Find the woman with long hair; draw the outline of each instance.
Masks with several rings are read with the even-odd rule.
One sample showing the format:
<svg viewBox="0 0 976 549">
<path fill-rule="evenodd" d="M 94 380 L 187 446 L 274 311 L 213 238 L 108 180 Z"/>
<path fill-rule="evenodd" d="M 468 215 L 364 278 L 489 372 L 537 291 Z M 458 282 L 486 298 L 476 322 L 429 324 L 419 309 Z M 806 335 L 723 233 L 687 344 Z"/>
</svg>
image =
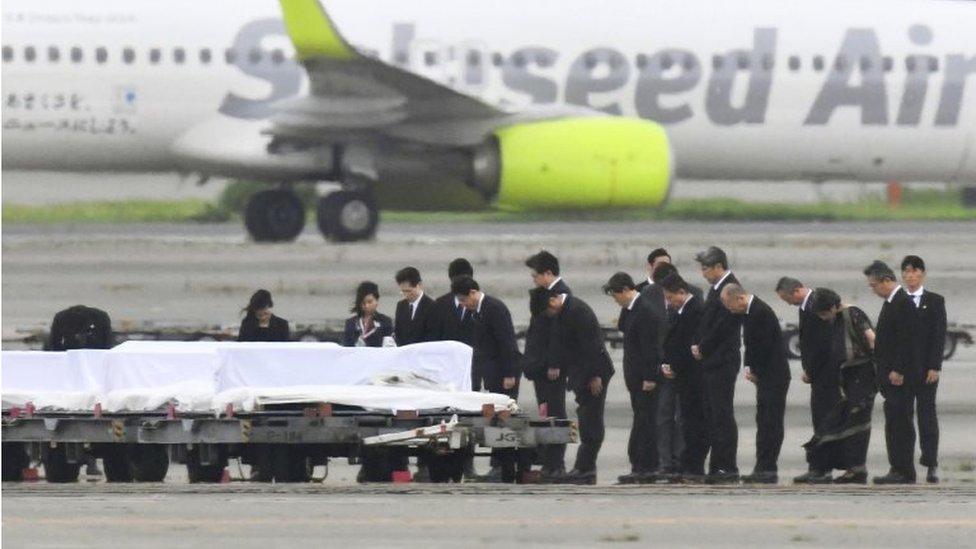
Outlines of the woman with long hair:
<svg viewBox="0 0 976 549">
<path fill-rule="evenodd" d="M 239 331 L 238 341 L 244 341 L 283 342 L 290 341 L 290 331 L 288 321 L 273 314 L 273 302 L 270 292 L 264 289 L 260 289 L 252 295 L 248 304 L 242 311 L 245 315 Z"/>
</svg>

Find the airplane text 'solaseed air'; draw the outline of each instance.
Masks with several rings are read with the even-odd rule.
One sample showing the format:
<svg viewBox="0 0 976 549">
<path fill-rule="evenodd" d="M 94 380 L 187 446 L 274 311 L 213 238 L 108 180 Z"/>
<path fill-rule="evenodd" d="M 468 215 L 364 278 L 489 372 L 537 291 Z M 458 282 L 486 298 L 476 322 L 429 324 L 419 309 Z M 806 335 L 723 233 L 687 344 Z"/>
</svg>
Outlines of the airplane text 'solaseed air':
<svg viewBox="0 0 976 549">
<path fill-rule="evenodd" d="M 251 179 L 278 185 L 253 197 L 246 211 L 246 226 L 256 240 L 290 240 L 303 229 L 304 211 L 289 183 L 339 182 L 341 187 L 318 202 L 318 228 L 334 241 L 371 238 L 379 220 L 373 189 L 401 180 L 399 194 L 414 194 L 409 181 L 438 181 L 436 194 L 475 193 L 499 206 L 519 209 L 649 207 L 664 203 L 674 176 L 705 179 L 921 180 L 976 184 L 976 4 L 946 0 L 712 1 L 626 0 L 612 1 L 331 0 L 165 1 L 100 0 L 87 2 L 9 0 L 3 3 L 3 168 L 74 171 L 167 171 Z"/>
</svg>

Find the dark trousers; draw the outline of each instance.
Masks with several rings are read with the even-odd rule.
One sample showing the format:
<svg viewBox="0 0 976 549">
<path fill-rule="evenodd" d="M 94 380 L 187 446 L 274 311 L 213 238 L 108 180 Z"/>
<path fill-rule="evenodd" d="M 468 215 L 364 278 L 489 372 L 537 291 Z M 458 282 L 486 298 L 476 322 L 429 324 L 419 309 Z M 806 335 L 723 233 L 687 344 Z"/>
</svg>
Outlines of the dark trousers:
<svg viewBox="0 0 976 549">
<path fill-rule="evenodd" d="M 936 406 L 936 399 L 938 384 L 922 384 L 918 386 L 916 394 L 917 400 L 917 418 L 919 439 L 921 451 L 920 464 L 926 467 L 938 467 L 939 427 Z"/>
<path fill-rule="evenodd" d="M 566 382 L 564 378 L 552 381 L 542 375 L 543 379 L 533 381 L 537 403 L 546 404 L 548 417 L 563 419 L 567 418 L 566 397 Z M 565 459 L 566 445 L 549 445 L 539 448 L 539 456 L 543 469 L 548 472 L 565 470 Z"/>
<path fill-rule="evenodd" d="M 680 458 L 684 444 L 681 424 L 682 420 L 681 416 L 678 391 L 673 381 L 668 380 L 658 383 L 654 392 L 657 396 L 657 448 L 659 459 L 659 469 L 667 471 L 676 471 L 680 469 Z"/>
<path fill-rule="evenodd" d="M 704 403 L 711 449 L 709 464 L 709 474 L 721 471 L 728 473 L 737 473 L 737 454 L 738 434 L 733 405 L 735 381 L 738 373 L 738 364 L 728 363 L 704 373 Z"/>
<path fill-rule="evenodd" d="M 490 463 L 492 467 L 499 467 L 502 471 L 502 477 L 505 482 L 516 482 L 516 468 L 525 469 L 531 461 L 524 451 L 513 448 L 493 448 L 491 452 Z M 516 385 L 510 389 L 503 389 L 503 378 L 499 376 L 485 376 L 484 381 L 486 390 L 492 393 L 503 394 L 517 401 L 520 387 L 519 378 L 516 375 Z"/>
<path fill-rule="evenodd" d="M 920 383 L 906 378 L 904 385 L 894 386 L 887 380 L 887 372 L 885 372 L 882 381 L 882 391 L 884 398 L 885 434 L 889 463 L 892 470 L 913 479 L 917 476 L 913 460 L 916 434 L 914 422 L 915 404 Z"/>
<path fill-rule="evenodd" d="M 686 367 L 677 368 L 675 380 L 682 419 L 682 431 L 684 442 L 684 447 L 681 456 L 681 472 L 690 475 L 704 475 L 704 462 L 709 450 L 708 430 L 704 405 L 704 383 L 703 376 L 700 366 L 694 364 Z"/>
<path fill-rule="evenodd" d="M 607 381 L 605 381 L 603 389 L 599 395 L 595 396 L 585 387 L 581 390 L 574 390 L 577 406 L 577 421 L 579 430 L 580 442 L 577 452 L 574 468 L 580 472 L 590 472 L 596 470 L 597 458 L 605 436 L 604 413 L 607 390 Z"/>
<path fill-rule="evenodd" d="M 810 386 L 810 404 L 813 427 L 815 432 L 821 429 L 822 423 L 824 419 L 840 400 L 841 396 L 839 386 L 839 379 L 833 379 L 829 382 L 824 380 L 817 379 L 812 382 Z"/>
<path fill-rule="evenodd" d="M 653 391 L 630 391 L 630 398 L 633 414 L 633 421 L 628 444 L 628 454 L 631 465 L 632 472 L 639 473 L 649 473 L 655 471 L 659 463 L 658 456 L 657 415 L 659 400 L 658 390 L 660 389 L 660 385 Z"/>
<path fill-rule="evenodd" d="M 756 419 L 757 430 L 756 441 L 756 472 L 778 472 L 777 464 L 784 437 L 784 418 L 787 394 L 790 380 L 757 384 L 757 396 Z"/>
</svg>

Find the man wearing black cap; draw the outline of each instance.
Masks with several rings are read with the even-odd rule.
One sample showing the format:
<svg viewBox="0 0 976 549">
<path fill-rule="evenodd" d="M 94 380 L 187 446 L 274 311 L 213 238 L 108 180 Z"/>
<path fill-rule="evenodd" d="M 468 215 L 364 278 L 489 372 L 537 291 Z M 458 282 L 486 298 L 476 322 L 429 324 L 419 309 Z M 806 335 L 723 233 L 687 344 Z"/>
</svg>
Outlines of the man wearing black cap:
<svg viewBox="0 0 976 549">
<path fill-rule="evenodd" d="M 711 446 L 707 483 L 717 484 L 738 482 L 737 453 L 738 434 L 733 405 L 735 383 L 741 360 L 740 347 L 741 321 L 724 307 L 720 297 L 724 286 L 739 282 L 729 269 L 728 259 L 724 251 L 717 247 L 713 246 L 695 256 L 703 276 L 710 284 L 695 344 L 692 348 L 692 354 L 700 363 L 703 370 L 705 397 L 705 408 Z"/>
<path fill-rule="evenodd" d="M 566 418 L 566 371 L 559 363 L 556 355 L 553 321 L 546 313 L 548 305 L 546 295 L 549 290 L 570 295 L 570 289 L 561 277 L 558 258 L 549 252 L 544 250 L 529 257 L 524 264 L 529 268 L 534 287 L 530 291 L 530 321 L 526 336 L 523 363 L 524 376 L 532 381 L 541 417 Z M 565 445 L 551 445 L 540 449 L 541 472 L 543 481 L 549 481 L 565 473 Z"/>
<path fill-rule="evenodd" d="M 605 347 L 603 333 L 596 315 L 586 303 L 572 295 L 547 289 L 548 313 L 554 320 L 557 333 L 556 346 L 560 363 L 566 371 L 568 388 L 574 392 L 577 404 L 577 419 L 581 442 L 577 452 L 574 469 L 554 482 L 577 484 L 595 484 L 597 479 L 596 467 L 598 454 L 605 435 L 604 412 L 608 383 L 614 372 L 613 363 Z"/>
<path fill-rule="evenodd" d="M 632 406 L 633 420 L 628 447 L 628 453 L 631 464 L 631 473 L 618 477 L 619 484 L 636 484 L 651 483 L 656 480 L 655 470 L 659 464 L 656 432 L 657 388 L 661 380 L 661 342 L 658 334 L 664 330 L 664 318 L 654 313 L 645 295 L 637 292 L 632 278 L 627 273 L 619 272 L 611 277 L 602 289 L 621 307 L 617 328 L 623 333 L 624 358 L 624 375 Z"/>
<path fill-rule="evenodd" d="M 885 299 L 876 325 L 875 355 L 881 392 L 884 398 L 885 432 L 890 469 L 888 474 L 874 478 L 874 484 L 915 484 L 916 472 L 913 460 L 915 441 L 915 428 L 912 416 L 918 386 L 924 381 L 924 375 L 919 358 L 914 331 L 917 326 L 917 311 L 912 299 L 896 281 L 895 273 L 883 262 L 877 260 L 863 270 L 873 294 Z"/>
<path fill-rule="evenodd" d="M 920 256 L 908 255 L 901 262 L 902 276 L 905 288 L 915 307 L 917 314 L 918 327 L 914 331 L 921 369 L 917 372 L 915 389 L 917 401 L 917 417 L 921 455 L 920 463 L 927 468 L 927 483 L 937 483 L 939 429 L 936 405 L 936 397 L 943 359 L 947 318 L 944 298 L 939 294 L 930 291 L 924 287 L 926 272 L 925 262 Z"/>
</svg>

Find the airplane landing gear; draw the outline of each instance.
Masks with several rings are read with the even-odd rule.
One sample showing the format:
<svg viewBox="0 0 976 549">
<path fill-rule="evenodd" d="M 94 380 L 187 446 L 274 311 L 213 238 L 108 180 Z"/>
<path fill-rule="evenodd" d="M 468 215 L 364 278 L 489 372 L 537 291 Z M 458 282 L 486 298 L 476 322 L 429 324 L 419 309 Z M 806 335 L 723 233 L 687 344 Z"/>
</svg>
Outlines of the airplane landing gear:
<svg viewBox="0 0 976 549">
<path fill-rule="evenodd" d="M 375 200 L 369 192 L 361 190 L 338 190 L 320 198 L 317 207 L 317 224 L 324 237 L 335 242 L 351 242 L 372 239 L 375 235 L 379 220 L 379 213 Z"/>
<path fill-rule="evenodd" d="M 258 192 L 251 196 L 245 210 L 245 226 L 252 239 L 257 242 L 279 242 L 292 241 L 302 232 L 305 222 L 305 212 L 303 204 L 296 194 L 290 190 L 284 189 L 275 189 Z"/>
</svg>

